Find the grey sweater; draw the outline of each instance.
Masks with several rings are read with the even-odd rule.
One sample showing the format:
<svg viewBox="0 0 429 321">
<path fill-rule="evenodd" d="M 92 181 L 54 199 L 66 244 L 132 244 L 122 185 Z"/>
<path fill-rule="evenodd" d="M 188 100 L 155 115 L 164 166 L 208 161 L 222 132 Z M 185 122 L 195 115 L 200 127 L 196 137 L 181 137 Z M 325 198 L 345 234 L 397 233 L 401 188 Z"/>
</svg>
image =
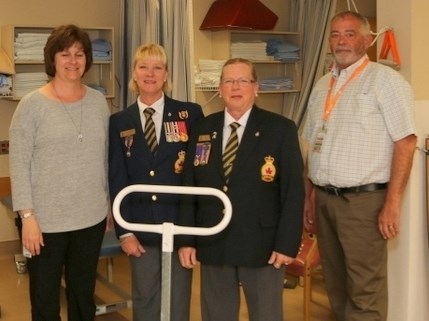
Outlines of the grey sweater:
<svg viewBox="0 0 429 321">
<path fill-rule="evenodd" d="M 12 185 L 13 209 L 17 211 L 22 209 L 33 208 L 42 232 L 60 232 L 76 230 L 92 226 L 102 221 L 108 212 L 107 166 L 108 120 L 110 113 L 107 103 L 102 94 L 88 87 L 83 100 L 72 103 L 62 104 L 43 95 L 37 90 L 25 96 L 19 103 L 13 116 L 10 128 L 10 173 Z M 80 132 L 83 136 L 82 142 L 77 138 Z"/>
</svg>

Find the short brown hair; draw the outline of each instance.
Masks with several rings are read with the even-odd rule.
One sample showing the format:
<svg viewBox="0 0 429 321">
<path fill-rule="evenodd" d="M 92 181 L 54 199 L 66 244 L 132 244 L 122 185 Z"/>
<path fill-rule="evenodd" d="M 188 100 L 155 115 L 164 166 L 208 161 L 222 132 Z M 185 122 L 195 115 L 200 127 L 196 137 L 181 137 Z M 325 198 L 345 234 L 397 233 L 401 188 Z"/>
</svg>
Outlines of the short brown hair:
<svg viewBox="0 0 429 321">
<path fill-rule="evenodd" d="M 220 79 L 222 82 L 223 76 L 223 72 L 225 67 L 229 65 L 241 63 L 249 66 L 251 70 L 251 74 L 254 81 L 256 82 L 258 81 L 257 76 L 256 70 L 253 63 L 250 60 L 242 58 L 231 58 L 225 62 L 222 68 Z"/>
<path fill-rule="evenodd" d="M 56 73 L 55 64 L 55 54 L 64 50 L 70 47 L 76 42 L 81 44 L 86 58 L 86 62 L 84 74 L 89 70 L 93 63 L 92 48 L 91 42 L 88 33 L 77 26 L 72 24 L 60 26 L 54 29 L 48 39 L 44 49 L 44 55 L 45 71 L 49 76 L 54 77 Z"/>
</svg>

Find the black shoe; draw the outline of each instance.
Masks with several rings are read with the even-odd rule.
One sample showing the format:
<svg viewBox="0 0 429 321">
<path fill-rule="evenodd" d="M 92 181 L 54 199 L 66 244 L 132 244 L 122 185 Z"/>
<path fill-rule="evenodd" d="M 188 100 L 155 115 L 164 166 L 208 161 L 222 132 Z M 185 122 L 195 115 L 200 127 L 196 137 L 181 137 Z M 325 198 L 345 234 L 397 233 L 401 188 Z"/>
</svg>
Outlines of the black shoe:
<svg viewBox="0 0 429 321">
<path fill-rule="evenodd" d="M 293 279 L 292 279 L 285 278 L 284 281 L 284 288 L 291 289 L 295 289 L 297 285 L 297 280 Z"/>
</svg>

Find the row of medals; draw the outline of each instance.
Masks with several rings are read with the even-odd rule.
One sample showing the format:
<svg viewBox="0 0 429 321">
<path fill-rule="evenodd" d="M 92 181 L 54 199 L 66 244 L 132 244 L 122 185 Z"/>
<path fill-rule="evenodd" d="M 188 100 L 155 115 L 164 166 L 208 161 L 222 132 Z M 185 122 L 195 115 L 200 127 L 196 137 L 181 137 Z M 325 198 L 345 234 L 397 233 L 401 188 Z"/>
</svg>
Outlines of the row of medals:
<svg viewBox="0 0 429 321">
<path fill-rule="evenodd" d="M 183 120 L 178 122 L 164 122 L 164 127 L 166 139 L 167 142 L 177 142 L 181 141 L 183 142 L 187 142 L 189 138 L 187 132 L 186 128 L 186 124 Z"/>
</svg>

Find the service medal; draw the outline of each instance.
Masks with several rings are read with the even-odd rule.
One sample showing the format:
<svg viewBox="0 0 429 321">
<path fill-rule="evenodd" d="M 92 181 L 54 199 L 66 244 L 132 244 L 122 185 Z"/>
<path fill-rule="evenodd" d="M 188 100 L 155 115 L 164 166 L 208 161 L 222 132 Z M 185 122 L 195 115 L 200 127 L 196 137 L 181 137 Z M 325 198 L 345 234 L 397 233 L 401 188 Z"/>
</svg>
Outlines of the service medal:
<svg viewBox="0 0 429 321">
<path fill-rule="evenodd" d="M 181 133 L 180 136 L 180 140 L 183 142 L 187 142 L 189 139 L 188 135 L 185 133 Z"/>
<path fill-rule="evenodd" d="M 177 122 L 177 123 L 179 134 L 180 140 L 183 142 L 187 142 L 189 138 L 187 133 L 187 129 L 186 124 L 184 121 L 181 121 Z"/>
<path fill-rule="evenodd" d="M 172 135 L 174 143 L 175 142 L 179 142 L 180 140 L 180 134 L 179 129 L 178 122 L 171 122 Z"/>
<path fill-rule="evenodd" d="M 126 136 L 124 140 L 125 147 L 127 148 L 126 155 L 127 157 L 131 157 L 131 152 L 130 150 L 133 143 L 133 137 L 132 135 L 130 136 Z"/>
<path fill-rule="evenodd" d="M 170 127 L 168 122 L 164 122 L 164 124 L 163 124 L 166 140 L 168 142 L 172 142 L 173 140 L 171 136 L 171 132 Z"/>
</svg>

